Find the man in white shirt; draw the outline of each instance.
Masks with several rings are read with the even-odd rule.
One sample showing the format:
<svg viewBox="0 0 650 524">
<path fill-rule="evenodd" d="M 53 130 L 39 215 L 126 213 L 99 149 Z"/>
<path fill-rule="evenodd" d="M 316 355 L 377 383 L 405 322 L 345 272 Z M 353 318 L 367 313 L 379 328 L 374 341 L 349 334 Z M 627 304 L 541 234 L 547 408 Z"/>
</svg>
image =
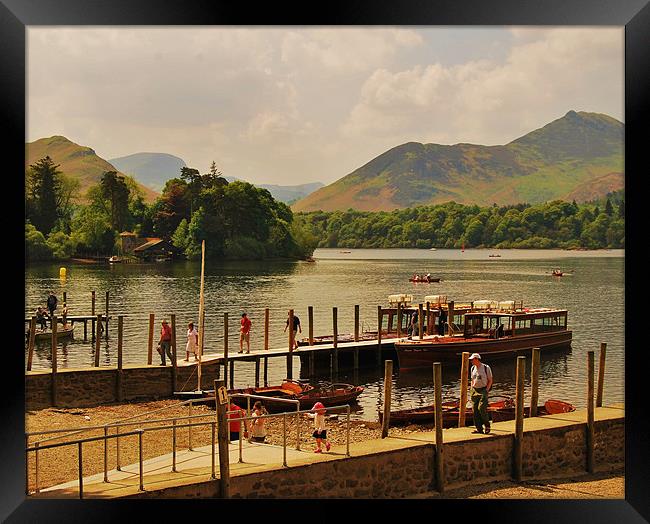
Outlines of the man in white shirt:
<svg viewBox="0 0 650 524">
<path fill-rule="evenodd" d="M 471 374 L 471 384 L 470 395 L 473 405 L 473 416 L 476 429 L 473 433 L 490 433 L 490 423 L 487 409 L 488 405 L 488 393 L 492 386 L 493 380 L 491 370 L 489 366 L 481 362 L 481 356 L 477 353 L 473 353 L 469 359 L 472 363 Z M 485 432 L 482 428 L 485 427 Z"/>
</svg>

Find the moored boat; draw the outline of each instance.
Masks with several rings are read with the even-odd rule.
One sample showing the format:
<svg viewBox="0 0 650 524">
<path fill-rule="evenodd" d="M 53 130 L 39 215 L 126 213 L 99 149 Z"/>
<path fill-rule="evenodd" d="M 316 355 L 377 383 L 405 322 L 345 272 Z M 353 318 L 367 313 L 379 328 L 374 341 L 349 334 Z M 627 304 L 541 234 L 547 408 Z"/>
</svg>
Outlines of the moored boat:
<svg viewBox="0 0 650 524">
<path fill-rule="evenodd" d="M 480 311 L 475 310 L 465 313 L 462 332 L 441 335 L 427 335 L 420 339 L 401 339 L 394 343 L 400 369 L 424 367 L 430 368 L 433 362 L 442 361 L 459 361 L 463 352 L 479 352 L 486 361 L 514 356 L 538 346 L 541 350 L 555 349 L 570 346 L 573 332 L 567 328 L 567 310 L 546 308 L 523 308 L 519 310 L 497 311 L 490 310 Z"/>
<path fill-rule="evenodd" d="M 419 278 L 415 278 L 411 277 L 410 279 L 409 277 L 409 282 L 420 283 L 436 283 L 440 282 L 441 278 L 437 277 L 432 277 L 426 278 L 428 277 Z"/>
<path fill-rule="evenodd" d="M 317 387 L 299 395 L 298 397 L 301 409 L 310 409 L 316 402 L 320 402 L 326 407 L 346 404 L 351 402 L 355 402 L 358 397 L 365 389 L 361 386 L 356 386 L 349 384 L 332 384 L 329 385 Z"/>
<path fill-rule="evenodd" d="M 57 330 L 57 339 L 71 338 L 73 336 L 74 328 L 73 324 L 69 324 L 65 327 L 59 327 Z M 35 341 L 47 341 L 51 340 L 52 336 L 52 331 L 48 329 L 43 330 L 37 329 L 35 332 Z M 26 334 L 27 338 L 29 335 L 29 329 Z"/>
</svg>

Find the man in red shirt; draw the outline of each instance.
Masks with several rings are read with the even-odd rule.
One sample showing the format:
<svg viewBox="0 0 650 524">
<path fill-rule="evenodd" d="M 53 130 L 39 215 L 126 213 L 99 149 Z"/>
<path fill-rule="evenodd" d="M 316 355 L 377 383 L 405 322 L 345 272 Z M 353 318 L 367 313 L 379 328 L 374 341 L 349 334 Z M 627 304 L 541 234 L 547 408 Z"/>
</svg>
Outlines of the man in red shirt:
<svg viewBox="0 0 650 524">
<path fill-rule="evenodd" d="M 247 347 L 246 353 L 250 353 L 250 334 L 251 322 L 247 315 L 246 311 L 241 315 L 240 340 L 240 349 L 238 353 L 243 353 L 243 342 L 246 341 Z"/>
<path fill-rule="evenodd" d="M 228 411 L 233 413 L 228 413 L 229 425 L 229 437 L 230 441 L 240 440 L 241 421 L 240 418 L 245 416 L 246 412 L 241 408 L 230 401 Z M 248 438 L 247 421 L 243 421 L 244 425 L 244 438 Z"/>
<path fill-rule="evenodd" d="M 165 367 L 166 363 L 165 354 L 169 356 L 171 362 L 173 358 L 171 351 L 171 343 L 172 333 L 171 328 L 165 319 L 162 322 L 161 334 L 159 342 L 161 359 L 162 361 L 160 365 Z"/>
</svg>

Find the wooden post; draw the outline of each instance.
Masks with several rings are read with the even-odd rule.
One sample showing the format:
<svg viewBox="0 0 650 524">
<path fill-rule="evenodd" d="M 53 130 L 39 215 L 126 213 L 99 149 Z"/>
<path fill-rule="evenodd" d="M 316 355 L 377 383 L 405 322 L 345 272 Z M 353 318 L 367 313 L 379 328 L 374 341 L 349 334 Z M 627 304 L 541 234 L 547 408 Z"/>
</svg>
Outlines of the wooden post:
<svg viewBox="0 0 650 524">
<path fill-rule="evenodd" d="M 96 294 L 95 290 L 92 290 L 91 293 L 91 314 L 94 318 L 95 314 L 95 308 Z"/>
<path fill-rule="evenodd" d="M 454 305 L 454 301 L 450 301 L 448 304 L 448 315 L 447 319 L 448 331 L 449 335 L 453 335 L 453 329 L 452 325 L 453 323 Z"/>
<path fill-rule="evenodd" d="M 95 367 L 99 367 L 100 342 L 101 326 L 102 314 L 97 314 L 96 330 L 95 339 L 95 354 L 94 363 Z"/>
<path fill-rule="evenodd" d="M 431 318 L 430 303 L 428 300 L 426 303 L 426 314 L 427 324 L 426 322 L 427 330 L 427 335 L 431 335 Z"/>
<path fill-rule="evenodd" d="M 30 320 L 29 329 L 28 350 L 27 371 L 31 371 L 33 358 L 35 338 L 36 322 L 36 317 L 32 316 Z"/>
<path fill-rule="evenodd" d="M 230 489 L 229 460 L 229 438 L 228 431 L 227 412 L 229 403 L 226 395 L 226 403 L 220 403 L 218 392 L 220 387 L 225 387 L 225 380 L 214 380 L 215 402 L 217 414 L 218 441 L 220 476 L 219 480 L 221 497 L 226 499 L 230 498 L 229 487 Z"/>
<path fill-rule="evenodd" d="M 418 329 L 419 339 L 422 340 L 423 338 L 423 305 L 420 303 L 418 306 Z"/>
<path fill-rule="evenodd" d="M 268 357 L 264 357 L 264 386 L 267 386 L 268 384 Z"/>
<path fill-rule="evenodd" d="M 522 445 L 523 435 L 524 413 L 524 388 L 525 366 L 525 356 L 517 356 L 516 379 L 516 412 L 513 465 L 514 467 L 514 480 L 518 482 L 522 481 L 523 459 L 523 449 Z"/>
<path fill-rule="evenodd" d="M 170 315 L 171 321 L 171 326 L 172 336 L 171 340 L 172 360 L 172 392 L 177 392 L 177 345 L 176 322 L 176 317 L 175 313 Z"/>
<path fill-rule="evenodd" d="M 338 350 L 338 336 L 337 307 L 333 307 L 333 345 L 334 349 L 333 356 L 333 365 L 334 373 L 337 374 L 338 372 L 339 357 Z"/>
<path fill-rule="evenodd" d="M 377 365 L 381 365 L 381 345 L 383 317 L 382 307 L 378 305 L 378 324 L 377 339 L 378 343 L 377 348 Z"/>
<path fill-rule="evenodd" d="M 56 316 L 52 316 L 52 337 L 51 342 L 52 346 L 51 348 L 52 352 L 51 357 L 52 364 L 51 381 L 51 387 L 52 405 L 57 407 L 57 330 L 58 328 L 57 323 L 58 321 Z"/>
<path fill-rule="evenodd" d="M 109 317 L 109 291 L 106 291 L 105 300 L 105 338 L 108 339 Z"/>
<path fill-rule="evenodd" d="M 294 341 L 294 328 L 293 330 L 294 322 L 294 310 L 290 308 L 289 313 L 289 324 L 288 328 L 289 332 L 289 351 L 291 352 L 293 351 Z"/>
<path fill-rule="evenodd" d="M 354 341 L 358 343 L 359 337 L 359 328 L 360 314 L 360 310 L 359 305 L 355 305 L 354 308 Z"/>
<path fill-rule="evenodd" d="M 607 343 L 600 343 L 600 353 L 598 373 L 598 380 L 596 402 L 596 407 L 602 407 L 603 397 L 604 376 L 605 366 L 606 351 Z"/>
<path fill-rule="evenodd" d="M 310 350 L 309 355 L 309 376 L 312 377 L 315 375 L 315 352 Z"/>
<path fill-rule="evenodd" d="M 148 345 L 148 349 L 147 364 L 152 366 L 152 352 L 153 348 L 154 328 L 154 313 L 150 313 L 149 318 L 149 330 Z"/>
<path fill-rule="evenodd" d="M 533 348 L 532 351 L 531 374 L 531 393 L 530 416 L 531 417 L 537 416 L 538 393 L 539 385 L 540 361 L 540 348 Z"/>
<path fill-rule="evenodd" d="M 63 302 L 66 303 L 67 301 L 67 295 L 66 291 L 63 291 Z"/>
<path fill-rule="evenodd" d="M 259 387 L 260 383 L 260 357 L 256 357 L 255 360 L 255 387 Z"/>
<path fill-rule="evenodd" d="M 230 368 L 229 376 L 230 382 L 230 389 L 234 389 L 234 365 L 235 361 L 234 360 L 230 360 L 229 364 Z"/>
<path fill-rule="evenodd" d="M 594 472 L 594 351 L 589 351 L 588 356 L 587 368 L 588 380 L 587 417 L 587 424 L 586 443 L 587 449 L 586 458 L 587 470 L 590 474 Z"/>
<path fill-rule="evenodd" d="M 84 341 L 88 340 L 87 339 L 87 320 L 83 320 L 84 332 Z"/>
<path fill-rule="evenodd" d="M 460 393 L 459 416 L 458 427 L 465 427 L 466 411 L 468 388 L 469 357 L 470 353 L 468 352 L 462 352 L 461 361 L 461 371 L 460 382 L 461 384 Z"/>
<path fill-rule="evenodd" d="M 308 306 L 308 326 L 309 346 L 313 346 L 314 342 L 313 325 L 313 306 Z"/>
<path fill-rule="evenodd" d="M 437 362 L 433 364 L 434 392 L 435 438 L 435 452 L 436 474 L 436 483 L 437 491 L 441 493 L 444 491 L 444 474 L 443 451 L 442 394 L 442 382 L 441 363 Z"/>
<path fill-rule="evenodd" d="M 228 376 L 228 314 L 226 311 L 224 314 L 224 356 L 223 360 L 224 370 L 224 375 L 223 382 L 225 386 L 228 382 L 227 380 Z"/>
<path fill-rule="evenodd" d="M 118 338 L 117 355 L 117 394 L 116 396 L 119 403 L 123 400 L 123 315 L 118 315 Z"/>
<path fill-rule="evenodd" d="M 265 308 L 264 332 L 264 350 L 268 350 L 269 348 L 269 308 Z"/>
<path fill-rule="evenodd" d="M 355 348 L 353 352 L 353 360 L 354 358 L 353 369 L 356 371 L 358 371 L 359 367 L 359 349 L 357 348 Z"/>
<path fill-rule="evenodd" d="M 386 360 L 385 363 L 384 386 L 384 399 L 382 425 L 382 438 L 386 438 L 388 435 L 390 419 L 390 407 L 391 401 L 393 361 L 391 360 Z"/>
</svg>

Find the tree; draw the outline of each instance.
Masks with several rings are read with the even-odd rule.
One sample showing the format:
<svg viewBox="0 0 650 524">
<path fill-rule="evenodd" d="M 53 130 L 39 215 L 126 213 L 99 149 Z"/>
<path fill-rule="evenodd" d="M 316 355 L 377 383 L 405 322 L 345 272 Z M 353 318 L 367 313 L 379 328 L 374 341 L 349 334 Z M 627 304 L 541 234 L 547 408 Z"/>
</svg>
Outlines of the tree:
<svg viewBox="0 0 650 524">
<path fill-rule="evenodd" d="M 51 259 L 52 255 L 51 249 L 47 244 L 44 235 L 36 229 L 34 225 L 27 223 L 25 226 L 25 255 L 27 260 L 31 261 Z"/>
<path fill-rule="evenodd" d="M 114 231 L 118 232 L 125 230 L 129 216 L 129 197 L 130 191 L 123 176 L 119 176 L 116 171 L 108 171 L 103 174 L 100 183 L 100 193 L 106 204 L 111 226 Z"/>
<path fill-rule="evenodd" d="M 26 182 L 27 218 L 37 230 L 46 235 L 54 228 L 56 222 L 60 215 L 57 203 L 61 189 L 61 173 L 50 157 L 46 157 L 29 166 Z"/>
<path fill-rule="evenodd" d="M 611 202 L 609 198 L 607 198 L 605 208 L 605 212 L 607 216 L 611 217 L 613 214 L 613 207 Z"/>
</svg>

